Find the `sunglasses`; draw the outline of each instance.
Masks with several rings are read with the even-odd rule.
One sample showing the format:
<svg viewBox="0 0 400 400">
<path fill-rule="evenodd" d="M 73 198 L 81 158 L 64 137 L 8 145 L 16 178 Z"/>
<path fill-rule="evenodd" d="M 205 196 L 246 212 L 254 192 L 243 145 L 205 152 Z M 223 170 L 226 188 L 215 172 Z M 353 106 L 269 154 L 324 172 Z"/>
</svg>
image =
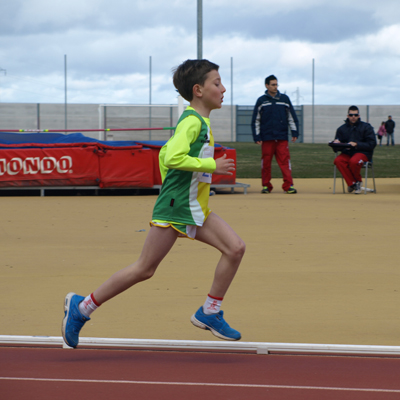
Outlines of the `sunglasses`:
<svg viewBox="0 0 400 400">
<path fill-rule="evenodd" d="M 348 114 L 349 117 L 357 117 L 360 115 L 357 113 L 355 114 Z"/>
</svg>

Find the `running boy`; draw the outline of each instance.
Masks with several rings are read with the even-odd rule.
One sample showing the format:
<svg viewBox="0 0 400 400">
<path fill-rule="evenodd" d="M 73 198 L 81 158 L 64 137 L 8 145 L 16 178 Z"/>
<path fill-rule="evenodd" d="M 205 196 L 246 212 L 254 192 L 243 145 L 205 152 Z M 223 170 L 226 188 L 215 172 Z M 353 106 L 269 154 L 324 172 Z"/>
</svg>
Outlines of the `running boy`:
<svg viewBox="0 0 400 400">
<path fill-rule="evenodd" d="M 230 327 L 223 317 L 223 313 L 220 309 L 222 301 L 237 271 L 245 250 L 245 244 L 229 225 L 208 208 L 208 202 L 212 173 L 231 175 L 234 170 L 234 161 L 224 156 L 214 161 L 214 140 L 210 127 L 209 114 L 214 109 L 221 108 L 225 88 L 222 84 L 218 70 L 219 66 L 206 60 L 187 60 L 176 69 L 173 76 L 173 82 L 178 91 L 190 104 L 179 119 L 174 136 L 163 146 L 159 154 L 160 168 L 163 181 L 162 189 L 154 207 L 150 230 L 139 258 L 135 263 L 116 273 L 86 298 L 73 293 L 67 294 L 64 304 L 65 314 L 62 325 L 63 338 L 68 345 L 75 348 L 78 344 L 80 330 L 90 318 L 91 313 L 102 304 L 134 285 L 152 277 L 160 263 L 170 250 L 179 236 L 195 239 L 217 248 L 221 253 L 221 257 L 217 265 L 210 291 L 204 303 L 191 318 L 191 322 L 197 327 L 211 331 L 215 336 L 227 340 L 240 340 L 241 333 Z"/>
</svg>

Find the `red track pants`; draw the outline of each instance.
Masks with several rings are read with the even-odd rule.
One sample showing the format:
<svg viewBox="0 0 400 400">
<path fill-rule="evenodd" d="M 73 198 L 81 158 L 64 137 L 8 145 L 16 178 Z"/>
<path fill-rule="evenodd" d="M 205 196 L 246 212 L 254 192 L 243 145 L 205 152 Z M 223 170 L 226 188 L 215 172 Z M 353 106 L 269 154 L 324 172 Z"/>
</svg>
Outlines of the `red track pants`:
<svg viewBox="0 0 400 400">
<path fill-rule="evenodd" d="M 357 153 L 351 156 L 345 154 L 341 154 L 334 159 L 334 163 L 345 180 L 348 186 L 351 186 L 357 182 L 362 182 L 362 177 L 360 173 L 362 167 L 364 162 L 368 161 L 368 157 L 361 153 Z"/>
<path fill-rule="evenodd" d="M 262 186 L 267 186 L 270 192 L 273 188 L 271 181 L 271 165 L 272 159 L 274 155 L 283 175 L 283 179 L 282 190 L 287 191 L 293 185 L 293 181 L 291 171 L 291 166 L 289 149 L 287 140 L 272 140 L 268 141 L 262 141 Z"/>
</svg>

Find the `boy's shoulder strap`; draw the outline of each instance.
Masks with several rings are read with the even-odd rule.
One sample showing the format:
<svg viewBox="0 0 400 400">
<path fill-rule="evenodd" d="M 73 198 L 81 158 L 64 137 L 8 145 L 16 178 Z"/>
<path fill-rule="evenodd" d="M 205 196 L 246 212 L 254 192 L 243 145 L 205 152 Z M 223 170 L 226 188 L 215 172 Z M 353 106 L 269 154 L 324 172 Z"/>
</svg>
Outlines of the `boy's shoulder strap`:
<svg viewBox="0 0 400 400">
<path fill-rule="evenodd" d="M 193 115 L 197 117 L 200 120 L 202 124 L 206 124 L 204 120 L 201 115 L 194 110 L 192 109 L 186 109 L 182 114 L 178 121 L 177 125 L 185 118 L 189 116 L 189 115 Z"/>
</svg>

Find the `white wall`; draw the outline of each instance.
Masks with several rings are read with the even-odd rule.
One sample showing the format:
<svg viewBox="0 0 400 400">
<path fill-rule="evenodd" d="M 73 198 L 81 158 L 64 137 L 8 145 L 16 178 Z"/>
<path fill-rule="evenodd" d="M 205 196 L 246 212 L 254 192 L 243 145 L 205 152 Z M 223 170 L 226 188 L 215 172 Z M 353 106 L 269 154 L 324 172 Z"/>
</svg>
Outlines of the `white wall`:
<svg viewBox="0 0 400 400">
<path fill-rule="evenodd" d="M 22 129 L 29 130 L 42 129 L 61 130 L 65 129 L 65 113 L 64 104 L 9 103 L 0 103 L 0 129 Z M 312 135 L 312 105 L 303 105 L 304 143 L 326 143 L 333 139 L 337 128 L 345 122 L 348 106 L 334 105 L 315 105 L 314 110 L 314 141 Z M 132 105 L 114 106 L 106 105 L 106 128 L 148 128 L 150 124 L 150 107 L 145 105 Z M 104 129 L 104 107 L 97 104 L 67 104 L 67 129 Z M 212 128 L 216 142 L 231 141 L 232 136 L 231 125 L 231 105 L 224 105 L 221 109 L 213 110 L 210 117 Z M 391 106 L 387 105 L 377 106 L 359 106 L 362 120 L 369 121 L 376 132 L 382 121 L 386 121 L 388 115 L 392 115 L 393 119 L 400 124 L 400 105 Z M 178 109 L 177 105 L 155 105 L 151 107 L 151 127 L 168 127 L 176 125 L 178 118 Z M 151 131 L 146 130 L 133 132 L 106 132 L 107 140 L 167 140 L 171 134 L 169 130 Z M 104 139 L 104 130 L 92 132 L 84 132 L 85 136 Z M 233 105 L 233 141 L 236 140 L 236 109 Z"/>
<path fill-rule="evenodd" d="M 142 128 L 155 127 L 159 128 L 175 126 L 179 118 L 177 105 L 155 105 L 151 107 L 143 105 L 106 106 L 95 104 L 67 104 L 67 129 L 73 129 L 78 131 L 86 129 L 104 129 L 104 124 L 110 129 Z M 44 104 L 0 103 L 0 130 L 13 130 L 17 129 L 32 130 L 42 129 L 59 130 L 65 130 L 65 104 Z M 213 110 L 210 117 L 212 129 L 217 141 L 231 141 L 231 106 L 223 106 L 221 110 Z M 130 132 L 122 131 L 106 132 L 106 140 L 167 140 L 171 135 L 171 130 L 157 130 L 153 131 L 146 130 Z M 104 131 L 100 130 L 93 132 L 83 132 L 86 136 L 104 139 Z M 233 139 L 235 142 L 235 112 L 233 118 Z M 104 117 L 106 113 L 106 123 Z"/>
</svg>

